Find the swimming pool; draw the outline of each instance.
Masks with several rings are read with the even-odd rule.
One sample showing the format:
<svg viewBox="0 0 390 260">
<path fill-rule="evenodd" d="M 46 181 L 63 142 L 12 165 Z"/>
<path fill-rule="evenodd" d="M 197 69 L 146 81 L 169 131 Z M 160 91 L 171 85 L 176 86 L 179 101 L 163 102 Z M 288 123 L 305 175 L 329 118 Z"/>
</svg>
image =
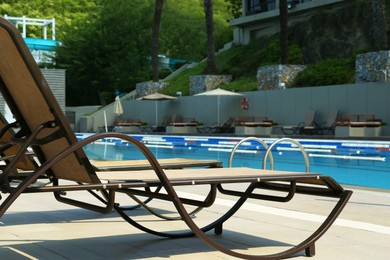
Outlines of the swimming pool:
<svg viewBox="0 0 390 260">
<path fill-rule="evenodd" d="M 325 140 L 301 139 L 299 141 L 307 151 L 311 172 L 319 172 L 333 177 L 341 184 L 353 185 L 373 188 L 390 189 L 390 142 L 384 141 Z M 178 157 L 200 159 L 217 159 L 223 162 L 224 167 L 227 167 L 230 153 L 235 144 L 243 139 L 238 137 L 179 136 L 149 135 L 130 135 L 145 143 L 157 158 L 173 158 Z M 108 138 L 84 147 L 90 159 L 105 160 L 144 159 L 143 155 L 132 146 L 121 140 Z M 286 142 L 282 142 L 273 149 L 274 169 L 281 170 L 304 171 L 305 166 L 303 157 L 296 145 Z M 243 166 L 261 168 L 265 150 L 257 141 L 249 141 L 242 144 L 237 151 L 233 159 L 233 166 Z M 264 141 L 269 145 L 278 139 L 265 138 Z M 83 139 L 90 134 L 77 134 L 78 139 Z"/>
</svg>

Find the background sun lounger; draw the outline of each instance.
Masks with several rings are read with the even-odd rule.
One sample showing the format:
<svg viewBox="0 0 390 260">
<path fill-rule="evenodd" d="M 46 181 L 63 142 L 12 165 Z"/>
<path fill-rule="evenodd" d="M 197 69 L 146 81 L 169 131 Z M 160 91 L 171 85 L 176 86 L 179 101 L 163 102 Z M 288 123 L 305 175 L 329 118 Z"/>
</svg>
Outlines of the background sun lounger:
<svg viewBox="0 0 390 260">
<path fill-rule="evenodd" d="M 164 132 L 166 131 L 166 127 L 169 125 L 172 120 L 173 119 L 169 116 L 165 116 L 162 121 L 159 121 L 158 125 L 146 125 L 142 127 L 142 132 Z"/>
<path fill-rule="evenodd" d="M 214 123 L 210 125 L 200 126 L 197 127 L 198 132 L 201 133 L 233 133 L 234 131 L 234 126 L 233 126 L 235 119 L 232 117 L 231 117 L 224 122 L 218 125 L 218 123 Z"/>
<path fill-rule="evenodd" d="M 337 110 L 333 110 L 329 113 L 327 121 L 324 123 L 319 125 L 319 130 L 321 134 L 328 134 L 326 133 L 332 134 L 334 135 L 335 133 L 336 121 L 337 123 L 339 111 Z"/>
<path fill-rule="evenodd" d="M 299 125 L 282 126 L 281 129 L 282 132 L 287 135 L 302 134 L 315 134 L 318 129 L 318 127 L 315 123 L 315 119 L 316 111 L 312 110 L 308 111 L 305 117 L 305 121 L 298 124 Z"/>
</svg>

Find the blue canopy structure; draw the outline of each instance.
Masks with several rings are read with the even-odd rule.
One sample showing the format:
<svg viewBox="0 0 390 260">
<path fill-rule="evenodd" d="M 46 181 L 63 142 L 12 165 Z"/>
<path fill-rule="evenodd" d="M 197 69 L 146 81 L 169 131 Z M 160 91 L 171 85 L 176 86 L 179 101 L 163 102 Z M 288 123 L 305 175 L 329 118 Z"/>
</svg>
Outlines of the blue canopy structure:
<svg viewBox="0 0 390 260">
<path fill-rule="evenodd" d="M 34 50 L 51 51 L 55 51 L 55 47 L 59 45 L 59 42 L 55 40 L 44 39 L 30 38 L 24 38 L 25 41 L 27 45 L 30 50 Z"/>
</svg>

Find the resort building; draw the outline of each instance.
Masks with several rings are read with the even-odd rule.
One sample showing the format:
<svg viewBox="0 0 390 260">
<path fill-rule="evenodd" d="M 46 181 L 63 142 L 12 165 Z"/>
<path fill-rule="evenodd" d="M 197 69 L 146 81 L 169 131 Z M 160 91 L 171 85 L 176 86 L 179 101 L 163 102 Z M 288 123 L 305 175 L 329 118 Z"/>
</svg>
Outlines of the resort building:
<svg viewBox="0 0 390 260">
<path fill-rule="evenodd" d="M 242 0 L 242 13 L 241 17 L 231 20 L 230 24 L 235 27 L 234 31 L 233 42 L 235 44 L 248 44 L 251 40 L 256 39 L 262 36 L 270 35 L 279 32 L 279 0 Z M 306 20 L 311 16 L 319 12 L 323 12 L 324 9 L 330 10 L 338 8 L 350 2 L 350 0 L 288 0 L 289 17 L 288 18 L 290 24 Z"/>
</svg>

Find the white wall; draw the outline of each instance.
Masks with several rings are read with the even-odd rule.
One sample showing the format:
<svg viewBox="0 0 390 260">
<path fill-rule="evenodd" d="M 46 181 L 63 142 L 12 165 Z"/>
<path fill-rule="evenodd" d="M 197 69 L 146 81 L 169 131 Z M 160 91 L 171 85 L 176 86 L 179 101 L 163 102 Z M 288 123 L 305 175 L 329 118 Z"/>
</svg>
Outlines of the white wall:
<svg viewBox="0 0 390 260">
<path fill-rule="evenodd" d="M 390 123 L 390 83 L 368 83 L 366 84 L 353 84 L 318 87 L 311 87 L 281 90 L 273 90 L 246 92 L 242 94 L 249 99 L 249 109 L 245 111 L 241 110 L 241 97 L 220 96 L 220 117 L 222 122 L 230 117 L 247 116 L 266 116 L 282 125 L 296 124 L 303 121 L 307 110 L 317 110 L 316 122 L 320 123 L 326 121 L 329 112 L 335 109 L 339 110 L 341 114 L 374 114 L 388 124 Z M 217 98 L 204 96 L 185 96 L 173 101 L 159 101 L 158 106 L 160 120 L 165 116 L 171 116 L 179 114 L 184 117 L 193 118 L 205 124 L 211 124 L 217 121 Z M 123 102 L 124 112 L 123 117 L 134 118 L 138 118 L 150 124 L 155 124 L 155 101 L 128 100 Z M 389 135 L 390 134 L 385 131 L 384 134 Z"/>
</svg>

